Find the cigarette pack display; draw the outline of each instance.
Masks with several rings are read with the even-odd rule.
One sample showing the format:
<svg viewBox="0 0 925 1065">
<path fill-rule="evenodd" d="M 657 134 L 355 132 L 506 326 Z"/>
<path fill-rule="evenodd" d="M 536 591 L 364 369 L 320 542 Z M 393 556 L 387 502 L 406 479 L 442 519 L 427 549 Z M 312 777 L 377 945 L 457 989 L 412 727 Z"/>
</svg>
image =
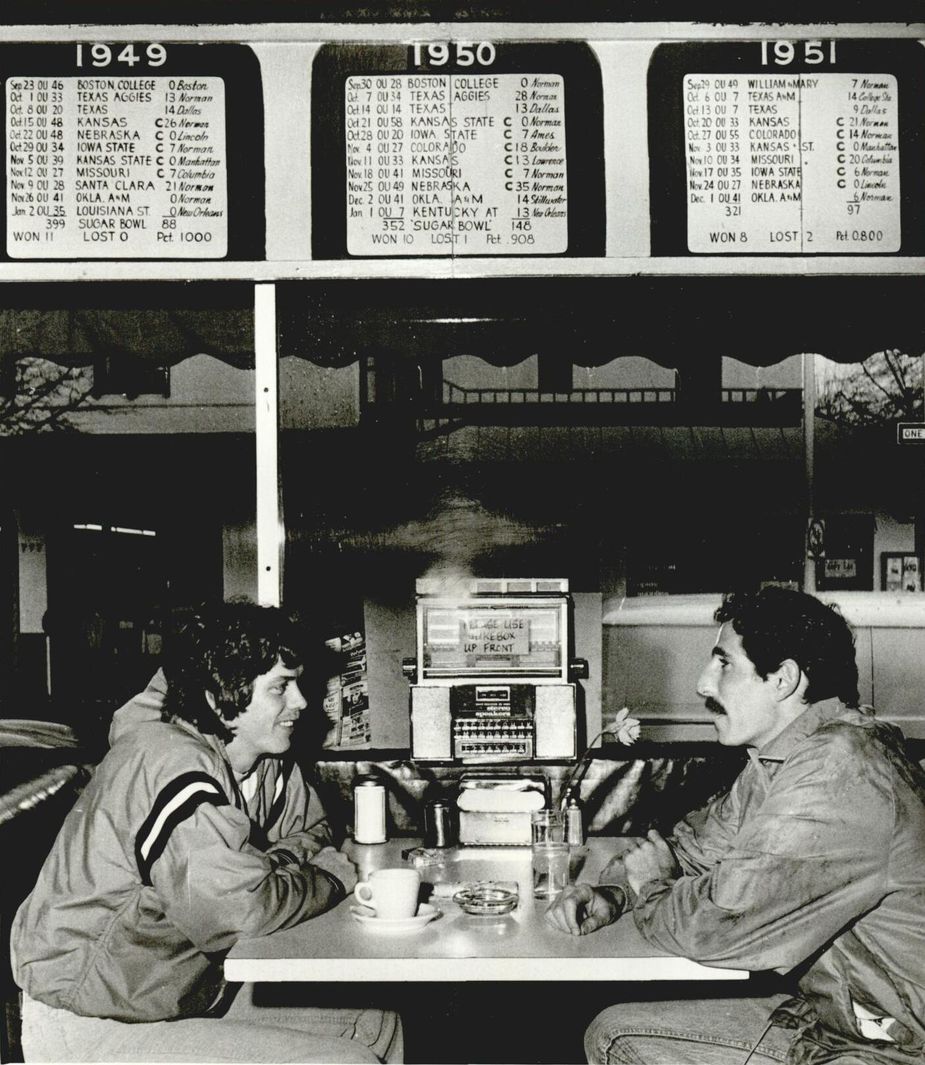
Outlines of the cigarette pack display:
<svg viewBox="0 0 925 1065">
<path fill-rule="evenodd" d="M 369 746 L 371 739 L 365 641 L 363 634 L 359 632 L 351 632 L 334 637 L 326 641 L 326 646 L 338 656 L 339 671 L 328 677 L 323 705 L 324 712 L 331 724 L 324 742 L 325 749 Z"/>
</svg>

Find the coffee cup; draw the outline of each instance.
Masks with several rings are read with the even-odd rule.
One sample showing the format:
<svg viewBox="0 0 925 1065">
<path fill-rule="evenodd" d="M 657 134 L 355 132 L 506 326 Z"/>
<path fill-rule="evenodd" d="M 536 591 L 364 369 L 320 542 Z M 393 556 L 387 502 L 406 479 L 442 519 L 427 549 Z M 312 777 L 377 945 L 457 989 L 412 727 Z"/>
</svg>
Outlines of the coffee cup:
<svg viewBox="0 0 925 1065">
<path fill-rule="evenodd" d="M 376 870 L 370 873 L 368 880 L 358 882 L 354 890 L 354 895 L 360 903 L 374 910 L 377 917 L 383 919 L 407 919 L 415 916 L 418 909 L 418 899 L 420 887 L 420 875 L 417 870 L 408 868 L 388 868 Z"/>
</svg>

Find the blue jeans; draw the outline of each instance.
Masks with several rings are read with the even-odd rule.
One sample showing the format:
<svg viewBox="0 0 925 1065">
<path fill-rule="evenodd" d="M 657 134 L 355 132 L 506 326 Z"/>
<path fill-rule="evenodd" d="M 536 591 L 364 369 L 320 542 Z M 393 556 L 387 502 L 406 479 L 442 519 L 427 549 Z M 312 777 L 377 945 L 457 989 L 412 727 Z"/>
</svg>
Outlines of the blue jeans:
<svg viewBox="0 0 925 1065">
<path fill-rule="evenodd" d="M 26 1062 L 128 1062 L 317 1063 L 374 1065 L 403 1061 L 403 1036 L 400 1018 L 393 1012 L 374 1009 L 261 1007 L 252 1002 L 252 985 L 243 985 L 224 1016 L 131 1024 L 108 1019 L 83 1017 L 66 1010 L 52 1008 L 23 995 L 23 1049 Z"/>
<path fill-rule="evenodd" d="M 596 1065 L 743 1065 L 748 1054 L 758 1044 L 748 1065 L 768 1065 L 786 1062 L 788 1048 L 797 1033 L 774 1026 L 766 1030 L 770 1013 L 788 996 L 777 995 L 766 998 L 754 998 L 625 1003 L 610 1007 L 597 1016 L 585 1033 L 585 1050 L 588 1062 Z"/>
<path fill-rule="evenodd" d="M 585 1051 L 590 1065 L 746 1065 L 773 1065 L 787 1062 L 789 1049 L 799 1037 L 799 1031 L 769 1025 L 770 1014 L 790 996 L 781 994 L 767 997 L 627 1003 L 609 1007 L 596 1017 L 585 1034 Z M 831 1065 L 871 1065 L 871 1059 L 850 1051 L 831 1059 Z"/>
</svg>

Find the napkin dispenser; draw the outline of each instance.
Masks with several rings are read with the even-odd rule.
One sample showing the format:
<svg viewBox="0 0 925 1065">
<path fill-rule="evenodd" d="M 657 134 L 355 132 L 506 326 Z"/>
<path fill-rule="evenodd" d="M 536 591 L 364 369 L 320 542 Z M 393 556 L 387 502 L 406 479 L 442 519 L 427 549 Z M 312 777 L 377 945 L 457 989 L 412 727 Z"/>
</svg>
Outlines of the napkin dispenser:
<svg viewBox="0 0 925 1065">
<path fill-rule="evenodd" d="M 459 817 L 459 843 L 471 845 L 529 845 L 531 841 L 531 813 L 546 806 L 546 783 L 543 777 L 530 777 L 478 776 L 461 779 L 457 801 Z"/>
</svg>

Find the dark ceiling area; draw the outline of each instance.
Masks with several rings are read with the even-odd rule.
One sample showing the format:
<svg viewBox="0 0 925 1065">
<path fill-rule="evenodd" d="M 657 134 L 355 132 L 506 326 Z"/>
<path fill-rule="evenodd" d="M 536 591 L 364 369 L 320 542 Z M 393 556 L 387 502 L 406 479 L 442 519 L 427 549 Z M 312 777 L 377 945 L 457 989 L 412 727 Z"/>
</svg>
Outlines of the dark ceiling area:
<svg viewBox="0 0 925 1065">
<path fill-rule="evenodd" d="M 361 357 L 384 355 L 422 360 L 470 353 L 497 365 L 513 365 L 534 354 L 555 355 L 582 366 L 602 365 L 622 356 L 644 356 L 664 366 L 684 369 L 707 357 L 727 356 L 752 365 L 773 365 L 794 354 L 815 353 L 839 362 L 857 362 L 888 348 L 914 354 L 925 350 L 925 320 L 920 311 L 924 285 L 919 277 L 724 276 L 720 277 L 653 277 L 527 278 L 438 281 L 393 280 L 279 283 L 278 307 L 281 355 L 298 355 L 324 365 L 346 365 Z"/>
<path fill-rule="evenodd" d="M 914 354 L 925 351 L 925 317 L 921 313 L 923 282 L 919 276 L 772 276 L 728 277 L 544 277 L 449 280 L 396 279 L 278 282 L 279 356 L 299 356 L 324 366 L 342 366 L 380 356 L 421 362 L 464 354 L 474 355 L 496 365 L 513 365 L 535 354 L 563 359 L 580 366 L 600 366 L 622 356 L 644 356 L 662 365 L 683 370 L 723 355 L 756 366 L 773 365 L 794 354 L 815 353 L 839 362 L 857 362 L 885 349 Z M 91 365 L 102 355 L 129 357 L 167 366 L 202 352 L 239 367 L 253 366 L 253 285 L 242 282 L 171 283 L 13 284 L 0 288 L 0 365 L 33 355 L 68 365 Z"/>
<path fill-rule="evenodd" d="M 905 0 L 885 0 L 875 5 L 868 0 L 841 0 L 834 13 L 832 3 L 819 0 L 762 0 L 713 0 L 682 3 L 678 0 L 573 0 L 568 4 L 537 4 L 535 0 L 349 0 L 204 0 L 109 3 L 99 0 L 6 0 L 2 16 L 7 24 L 165 24 L 338 23 L 392 23 L 438 21 L 483 22 L 510 21 L 552 23 L 577 22 L 658 22 L 673 21 L 741 24 L 746 21 L 799 24 L 832 22 L 915 21 L 922 19 L 922 5 Z"/>
</svg>

